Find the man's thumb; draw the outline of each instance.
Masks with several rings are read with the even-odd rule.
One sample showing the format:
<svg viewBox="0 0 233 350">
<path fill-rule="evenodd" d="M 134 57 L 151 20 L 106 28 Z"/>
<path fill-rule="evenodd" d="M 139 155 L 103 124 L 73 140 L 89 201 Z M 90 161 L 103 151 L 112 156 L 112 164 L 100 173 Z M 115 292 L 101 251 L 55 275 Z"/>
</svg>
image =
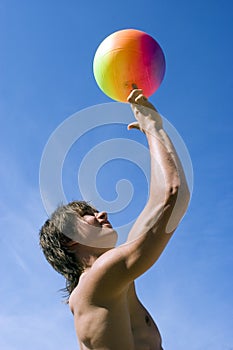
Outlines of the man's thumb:
<svg viewBox="0 0 233 350">
<path fill-rule="evenodd" d="M 127 128 L 129 130 L 130 130 L 134 128 L 140 130 L 141 130 L 140 127 L 139 123 L 137 122 L 132 122 L 134 123 L 130 123 Z"/>
</svg>

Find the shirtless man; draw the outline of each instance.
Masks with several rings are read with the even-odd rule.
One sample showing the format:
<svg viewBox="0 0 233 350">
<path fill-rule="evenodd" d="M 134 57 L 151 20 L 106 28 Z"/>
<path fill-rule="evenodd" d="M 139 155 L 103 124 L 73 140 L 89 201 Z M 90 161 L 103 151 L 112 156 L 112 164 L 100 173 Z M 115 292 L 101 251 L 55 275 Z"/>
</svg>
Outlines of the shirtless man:
<svg viewBox="0 0 233 350">
<path fill-rule="evenodd" d="M 56 270 L 64 275 L 67 281 L 68 301 L 71 310 L 74 316 L 75 327 L 81 350 L 162 350 L 161 337 L 158 329 L 151 316 L 138 299 L 135 289 L 134 281 L 155 263 L 163 251 L 187 208 L 189 200 L 189 192 L 182 166 L 172 143 L 163 128 L 162 119 L 156 110 L 143 95 L 141 90 L 134 89 L 128 99 L 137 121 L 129 125 L 127 129 L 136 128 L 144 132 L 147 138 L 151 157 L 151 178 L 149 198 L 145 207 L 133 226 L 128 236 L 127 242 L 115 248 L 116 234 L 109 222 L 105 212 L 100 212 L 85 202 L 73 202 L 59 208 L 44 225 L 40 232 L 40 243 L 47 259 Z M 78 231 L 82 232 L 81 236 L 77 236 Z"/>
</svg>

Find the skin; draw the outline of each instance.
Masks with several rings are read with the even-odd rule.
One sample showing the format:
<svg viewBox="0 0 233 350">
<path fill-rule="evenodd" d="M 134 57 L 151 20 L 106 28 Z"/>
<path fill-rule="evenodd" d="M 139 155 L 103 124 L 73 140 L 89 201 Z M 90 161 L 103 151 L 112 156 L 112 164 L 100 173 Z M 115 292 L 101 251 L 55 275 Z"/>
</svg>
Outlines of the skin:
<svg viewBox="0 0 233 350">
<path fill-rule="evenodd" d="M 173 210 L 179 197 L 180 214 L 181 218 L 187 208 L 189 197 L 189 193 L 183 170 L 173 145 L 163 129 L 161 117 L 153 106 L 142 94 L 142 90 L 134 89 L 128 98 L 137 121 L 129 125 L 128 129 L 136 128 L 144 132 L 147 138 L 151 157 L 151 175 L 150 192 L 148 202 L 129 233 L 126 244 L 110 249 L 97 248 L 81 245 L 75 241 L 70 244 L 71 248 L 83 263 L 85 268 L 78 285 L 71 294 L 69 301 L 70 308 L 74 316 L 75 327 L 81 350 L 162 350 L 160 333 L 151 316 L 138 299 L 135 289 L 134 280 L 145 272 L 157 261 L 170 239 L 175 229 L 167 234 L 167 225 L 172 215 Z M 111 227 L 105 212 L 93 212 L 93 215 L 86 215 L 82 218 L 91 225 L 102 227 Z"/>
</svg>

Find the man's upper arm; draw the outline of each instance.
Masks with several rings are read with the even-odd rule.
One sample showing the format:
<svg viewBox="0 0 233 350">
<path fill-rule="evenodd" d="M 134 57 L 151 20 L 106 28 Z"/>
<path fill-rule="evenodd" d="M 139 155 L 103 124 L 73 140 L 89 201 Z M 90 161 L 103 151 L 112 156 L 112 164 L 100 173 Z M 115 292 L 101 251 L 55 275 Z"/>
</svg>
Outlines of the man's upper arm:
<svg viewBox="0 0 233 350">
<path fill-rule="evenodd" d="M 172 209 L 174 205 L 174 198 L 171 197 L 169 200 L 160 211 L 160 215 L 154 221 L 151 214 L 147 221 L 141 217 L 141 224 L 138 218 L 137 222 L 140 227 L 136 238 L 103 254 L 94 264 L 92 273 L 97 283 L 104 286 L 105 290 L 114 293 L 120 292 L 125 286 L 147 271 L 157 260 L 166 246 L 173 232 L 169 234 L 165 234 L 165 228 L 171 214 Z M 146 218 L 146 210 L 150 210 L 146 207 L 143 212 Z M 141 229 L 141 234 L 138 233 Z"/>
</svg>

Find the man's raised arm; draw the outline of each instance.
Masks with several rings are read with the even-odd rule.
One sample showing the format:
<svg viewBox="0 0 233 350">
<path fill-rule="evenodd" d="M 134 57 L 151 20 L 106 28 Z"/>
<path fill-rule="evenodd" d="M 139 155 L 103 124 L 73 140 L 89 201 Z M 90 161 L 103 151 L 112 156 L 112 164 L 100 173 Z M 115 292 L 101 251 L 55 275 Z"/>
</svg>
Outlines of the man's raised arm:
<svg viewBox="0 0 233 350">
<path fill-rule="evenodd" d="M 183 169 L 180 161 L 173 145 L 163 128 L 162 119 L 156 110 L 142 94 L 141 90 L 136 89 L 132 91 L 128 100 L 131 104 L 135 117 L 137 121 L 129 125 L 128 128 L 137 128 L 144 132 L 148 141 L 151 160 L 151 174 L 149 198 L 145 207 L 133 226 L 130 232 L 126 243 L 109 251 L 97 260 L 96 264 L 96 268 L 101 276 L 98 280 L 105 281 L 104 285 L 108 286 L 108 290 L 113 294 L 145 272 L 155 263 L 163 251 L 187 208 L 190 196 Z"/>
<path fill-rule="evenodd" d="M 136 221 L 128 236 L 128 242 L 133 240 L 149 230 L 158 229 L 158 225 L 161 220 L 166 222 L 166 226 L 160 226 L 160 230 L 167 234 L 174 232 L 185 212 L 188 206 L 190 195 L 182 165 L 175 149 L 170 139 L 163 128 L 163 123 L 161 117 L 155 108 L 143 95 L 141 90 L 137 89 L 132 91 L 128 99 L 137 121 L 129 125 L 128 128 L 137 128 L 144 132 L 147 138 L 149 147 L 151 162 L 151 174 L 149 198 L 147 203 L 144 209 Z M 170 210 L 165 210 L 169 204 Z"/>
</svg>

